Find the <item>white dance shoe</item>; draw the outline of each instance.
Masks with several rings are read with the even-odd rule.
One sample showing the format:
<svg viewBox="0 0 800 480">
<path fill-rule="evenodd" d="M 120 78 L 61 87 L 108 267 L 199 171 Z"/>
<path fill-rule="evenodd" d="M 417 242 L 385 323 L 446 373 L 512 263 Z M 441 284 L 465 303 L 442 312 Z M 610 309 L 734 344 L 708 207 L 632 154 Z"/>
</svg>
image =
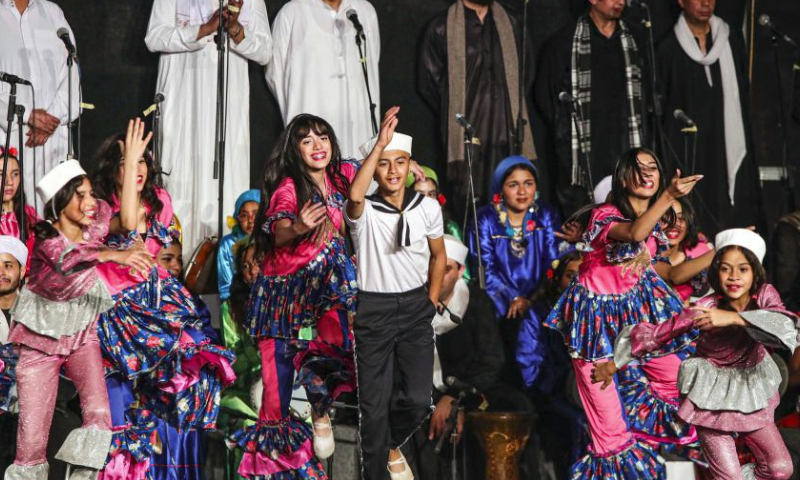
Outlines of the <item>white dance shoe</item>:
<svg viewBox="0 0 800 480">
<path fill-rule="evenodd" d="M 325 417 L 312 423 L 313 433 L 313 445 L 315 453 L 318 459 L 324 460 L 333 455 L 335 448 L 335 443 L 332 426 L 329 417 Z M 324 432 L 327 431 L 327 435 L 320 435 L 316 432 L 318 428 Z"/>
</svg>

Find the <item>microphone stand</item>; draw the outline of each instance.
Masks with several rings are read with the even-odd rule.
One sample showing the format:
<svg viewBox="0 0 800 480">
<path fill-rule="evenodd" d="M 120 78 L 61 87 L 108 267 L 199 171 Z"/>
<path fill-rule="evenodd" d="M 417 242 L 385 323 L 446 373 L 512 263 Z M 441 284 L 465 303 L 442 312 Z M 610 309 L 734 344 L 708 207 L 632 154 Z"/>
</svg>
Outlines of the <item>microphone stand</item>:
<svg viewBox="0 0 800 480">
<path fill-rule="evenodd" d="M 217 46 L 218 57 L 217 80 L 216 115 L 215 138 L 215 153 L 213 179 L 218 180 L 218 239 L 223 236 L 224 185 L 225 149 L 226 118 L 227 114 L 226 96 L 227 88 L 225 76 L 225 61 L 227 53 L 227 37 L 222 16 L 224 5 L 224 0 L 219 0 L 219 6 L 220 18 L 215 39 Z"/>
<path fill-rule="evenodd" d="M 516 121 L 514 140 L 514 154 L 518 155 L 522 155 L 525 136 L 525 126 L 527 122 L 524 118 L 523 113 L 525 102 L 526 87 L 527 85 L 525 81 L 526 75 L 527 47 L 527 20 L 528 4 L 530 0 L 523 0 L 522 21 L 522 33 L 521 58 L 518 63 L 519 67 L 518 102 L 518 113 Z"/>
<path fill-rule="evenodd" d="M 67 122 L 68 134 L 68 145 L 67 160 L 75 159 L 74 152 L 72 122 L 73 118 L 72 107 L 73 91 L 72 72 L 75 60 L 74 55 L 68 54 L 67 58 L 68 74 L 68 118 Z"/>
<path fill-rule="evenodd" d="M 684 162 L 687 166 L 689 170 L 686 174 L 694 174 L 696 165 L 696 156 L 697 136 L 698 128 L 695 126 L 690 126 L 681 129 L 681 131 L 684 135 Z M 692 138 L 692 154 L 690 158 L 689 154 L 689 149 L 688 144 L 690 134 Z"/>
<path fill-rule="evenodd" d="M 457 433 L 456 424 L 457 426 L 458 413 L 463 411 L 463 403 L 466 397 L 465 392 L 460 391 L 457 398 L 452 401 L 450 414 L 446 422 L 444 431 L 441 434 L 434 449 L 436 456 L 440 453 L 444 445 L 444 441 L 449 437 L 453 438 L 457 438 Z M 450 471 L 452 480 L 457 480 L 457 446 L 454 441 L 451 451 L 451 467 Z"/>
<path fill-rule="evenodd" d="M 17 83 L 11 83 L 7 111 L 7 123 L 3 159 L 2 186 L 4 191 L 6 182 L 8 169 L 8 163 L 10 155 L 10 141 L 14 118 L 16 114 L 18 125 L 18 161 L 20 173 L 20 178 L 24 178 L 23 173 L 23 131 L 25 106 L 16 104 L 17 88 Z M 26 241 L 26 230 L 25 207 L 24 202 L 20 202 L 18 216 L 18 223 L 20 231 L 20 238 L 23 243 Z M 22 184 L 19 188 L 23 188 Z"/>
<path fill-rule="evenodd" d="M 471 129 L 463 128 L 464 132 L 464 140 L 467 163 L 467 167 L 469 172 L 469 188 L 468 195 L 471 202 L 471 209 L 473 217 L 473 225 L 476 238 L 475 239 L 477 261 L 478 263 L 478 274 L 479 286 L 483 291 L 486 288 L 485 269 L 482 258 L 482 251 L 480 241 L 480 235 L 477 216 L 477 198 L 474 184 L 474 180 L 472 151 L 473 145 Z M 464 228 L 466 228 L 467 219 L 466 216 L 470 209 L 468 207 L 465 212 Z"/>
<path fill-rule="evenodd" d="M 591 166 L 588 153 L 584 148 L 582 139 L 583 135 L 582 125 L 583 119 L 582 105 L 579 99 L 575 99 L 574 102 L 570 102 L 569 108 L 572 121 L 577 133 L 578 138 L 579 156 L 583 161 L 585 165 L 584 175 L 581 175 L 579 164 L 574 163 L 572 170 L 572 186 L 579 185 L 586 186 L 588 195 L 589 203 L 594 203 L 595 199 L 593 194 L 594 186 L 591 170 Z"/>
<path fill-rule="evenodd" d="M 366 38 L 363 29 L 356 29 L 355 41 L 358 49 L 360 62 L 365 83 L 368 98 L 373 135 L 377 135 L 378 131 L 378 128 L 376 116 L 376 105 L 372 98 L 368 71 L 368 67 Z M 364 43 L 362 48 L 362 42 Z"/>
<path fill-rule="evenodd" d="M 161 101 L 155 104 L 155 110 L 153 120 L 153 147 L 152 152 L 154 170 L 160 175 L 161 170 L 160 162 L 161 156 L 161 147 L 160 142 L 161 138 L 162 116 L 160 105 Z"/>
<path fill-rule="evenodd" d="M 788 120 L 785 109 L 783 82 L 781 78 L 778 48 L 779 40 L 780 40 L 778 35 L 773 29 L 771 37 L 771 42 L 775 65 L 775 72 L 778 85 L 779 98 L 781 121 L 782 142 L 781 151 L 781 165 L 783 172 L 785 186 L 791 205 L 793 211 L 794 209 L 794 199 L 793 190 L 794 182 L 793 175 L 789 175 L 789 167 L 787 161 L 787 153 L 789 133 L 787 124 Z M 795 59 L 798 51 L 794 48 Z M 792 72 L 792 82 L 794 82 L 794 72 Z"/>
</svg>

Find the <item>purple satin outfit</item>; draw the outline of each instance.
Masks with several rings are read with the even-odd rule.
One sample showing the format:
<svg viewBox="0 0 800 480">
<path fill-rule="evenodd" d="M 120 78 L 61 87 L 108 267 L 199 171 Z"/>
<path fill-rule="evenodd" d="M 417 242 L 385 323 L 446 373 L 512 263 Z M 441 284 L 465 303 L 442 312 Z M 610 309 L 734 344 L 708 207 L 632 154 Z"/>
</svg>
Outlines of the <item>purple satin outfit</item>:
<svg viewBox="0 0 800 480">
<path fill-rule="evenodd" d="M 718 328 L 702 332 L 696 344 L 696 353 L 681 365 L 678 384 L 682 400 L 678 415 L 696 428 L 715 479 L 755 478 L 760 479 L 788 479 L 792 471 L 791 459 L 774 423 L 774 411 L 779 402 L 780 373 L 765 346 L 793 349 L 797 346 L 799 318 L 786 310 L 775 288 L 765 283 L 754 298 L 756 308 L 738 313 L 750 325 Z M 620 364 L 655 351 L 672 339 L 692 329 L 697 311 L 690 307 L 682 314 L 660 325 L 640 324 L 624 330 L 616 345 L 615 360 Z M 756 464 L 740 468 L 732 437 L 734 433 L 744 438 L 756 458 Z M 698 301 L 695 306 L 714 308 L 718 305 L 718 295 L 709 295 Z"/>
<path fill-rule="evenodd" d="M 83 416 L 83 427 L 71 432 L 55 457 L 75 466 L 76 472 L 81 469 L 96 472 L 104 467 L 111 440 L 111 420 L 96 326 L 96 316 L 114 303 L 95 269 L 102 239 L 106 235 L 111 211 L 106 202 L 98 201 L 97 217 L 93 225 L 84 229 L 83 243 L 74 244 L 62 235 L 36 242 L 29 264 L 30 279 L 22 290 L 12 311 L 13 325 L 8 339 L 20 347 L 17 377 L 20 411 L 17 452 L 14 464 L 6 471 L 5 480 L 29 479 L 46 480 L 48 471 L 46 450 L 56 397 L 59 372 L 62 366 L 78 390 Z"/>
</svg>

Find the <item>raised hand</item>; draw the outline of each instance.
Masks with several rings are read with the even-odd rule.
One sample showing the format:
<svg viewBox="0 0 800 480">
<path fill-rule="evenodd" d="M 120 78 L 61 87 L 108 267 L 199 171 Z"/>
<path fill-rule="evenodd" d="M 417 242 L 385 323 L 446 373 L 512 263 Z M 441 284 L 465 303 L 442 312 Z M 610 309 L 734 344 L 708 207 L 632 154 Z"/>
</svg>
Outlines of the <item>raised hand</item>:
<svg viewBox="0 0 800 480">
<path fill-rule="evenodd" d="M 321 203 L 313 203 L 309 200 L 305 204 L 301 210 L 298 218 L 294 225 L 297 234 L 303 235 L 317 228 L 327 217 L 327 208 L 325 204 Z"/>
<path fill-rule="evenodd" d="M 221 19 L 220 11 L 216 10 L 205 24 L 201 25 L 198 31 L 196 40 L 199 40 L 211 34 L 216 33 Z"/>
<path fill-rule="evenodd" d="M 675 199 L 688 195 L 703 177 L 703 175 L 694 175 L 687 177 L 681 178 L 681 171 L 677 170 L 675 175 L 672 179 L 666 193 L 667 193 Z"/>
<path fill-rule="evenodd" d="M 154 133 L 150 132 L 145 136 L 145 124 L 138 117 L 134 120 L 130 120 L 128 126 L 126 137 L 124 152 L 125 163 L 129 165 L 135 165 L 143 156 L 149 143 Z"/>
<path fill-rule="evenodd" d="M 397 115 L 400 110 L 399 105 L 391 108 L 386 112 L 379 131 L 378 140 L 374 148 L 384 148 L 391 142 L 396 128 L 399 122 Z"/>
</svg>

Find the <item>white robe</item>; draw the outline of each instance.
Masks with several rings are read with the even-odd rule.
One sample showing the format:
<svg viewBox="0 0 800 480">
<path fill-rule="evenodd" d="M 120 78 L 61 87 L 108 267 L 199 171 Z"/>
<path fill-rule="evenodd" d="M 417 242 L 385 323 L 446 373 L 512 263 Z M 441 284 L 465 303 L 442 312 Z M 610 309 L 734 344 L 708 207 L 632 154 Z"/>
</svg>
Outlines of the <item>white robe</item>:
<svg viewBox="0 0 800 480">
<path fill-rule="evenodd" d="M 351 8 L 355 10 L 365 31 L 371 95 L 376 105 L 376 118 L 379 123 L 382 116 L 379 104 L 380 96 L 378 66 L 380 54 L 380 37 L 377 16 L 372 5 L 365 0 L 343 0 L 337 12 L 320 0 L 291 0 L 277 14 L 273 27 L 274 52 L 273 60 L 266 70 L 267 82 L 278 102 L 285 124 L 298 114 L 309 113 L 322 117 L 331 124 L 337 136 L 343 157 L 358 157 L 358 147 L 373 136 L 368 98 L 357 46 L 355 42 L 355 29 L 345 13 Z"/>
<path fill-rule="evenodd" d="M 217 51 L 212 34 L 196 41 L 199 25 L 178 26 L 176 0 L 155 0 L 145 41 L 150 51 L 161 53 L 156 91 L 166 95 L 162 107 L 161 167 L 166 172 L 165 181 L 173 200 L 174 211 L 182 224 L 185 256 L 189 255 L 205 236 L 221 235 L 225 232 L 217 232 L 218 218 L 218 181 L 213 179 L 215 144 L 217 69 Z M 244 41 L 237 45 L 231 40 L 228 73 L 228 95 L 223 215 L 233 211 L 236 198 L 250 186 L 250 92 L 248 72 L 248 59 L 264 66 L 271 60 L 272 43 L 264 0 L 245 0 L 240 18 L 247 18 Z M 212 4 L 213 8 L 203 10 L 210 12 L 217 10 L 218 2 L 214 0 L 196 0 Z"/>
<path fill-rule="evenodd" d="M 43 109 L 60 120 L 61 124 L 44 145 L 35 149 L 35 165 L 34 160 L 34 149 L 23 147 L 25 193 L 29 204 L 36 202 L 40 215 L 43 207 L 34 196 L 35 183 L 57 164 L 65 160 L 68 152 L 68 85 L 67 50 L 55 32 L 66 26 L 75 45 L 74 37 L 61 9 L 55 4 L 46 0 L 31 0 L 25 11 L 21 15 L 11 0 L 0 0 L 0 72 L 10 73 L 30 81 L 35 89 L 36 109 Z M 10 87 L 7 83 L 0 83 L 0 144 L 4 145 L 6 134 L 6 117 Z M 22 85 L 17 86 L 17 104 L 24 105 L 26 124 L 33 109 L 32 88 Z M 79 115 L 79 73 L 77 63 L 72 70 L 73 90 L 72 113 L 74 121 Z M 11 145 L 18 148 L 18 129 L 12 127 Z M 27 139 L 27 126 L 23 130 L 23 144 Z"/>
</svg>

